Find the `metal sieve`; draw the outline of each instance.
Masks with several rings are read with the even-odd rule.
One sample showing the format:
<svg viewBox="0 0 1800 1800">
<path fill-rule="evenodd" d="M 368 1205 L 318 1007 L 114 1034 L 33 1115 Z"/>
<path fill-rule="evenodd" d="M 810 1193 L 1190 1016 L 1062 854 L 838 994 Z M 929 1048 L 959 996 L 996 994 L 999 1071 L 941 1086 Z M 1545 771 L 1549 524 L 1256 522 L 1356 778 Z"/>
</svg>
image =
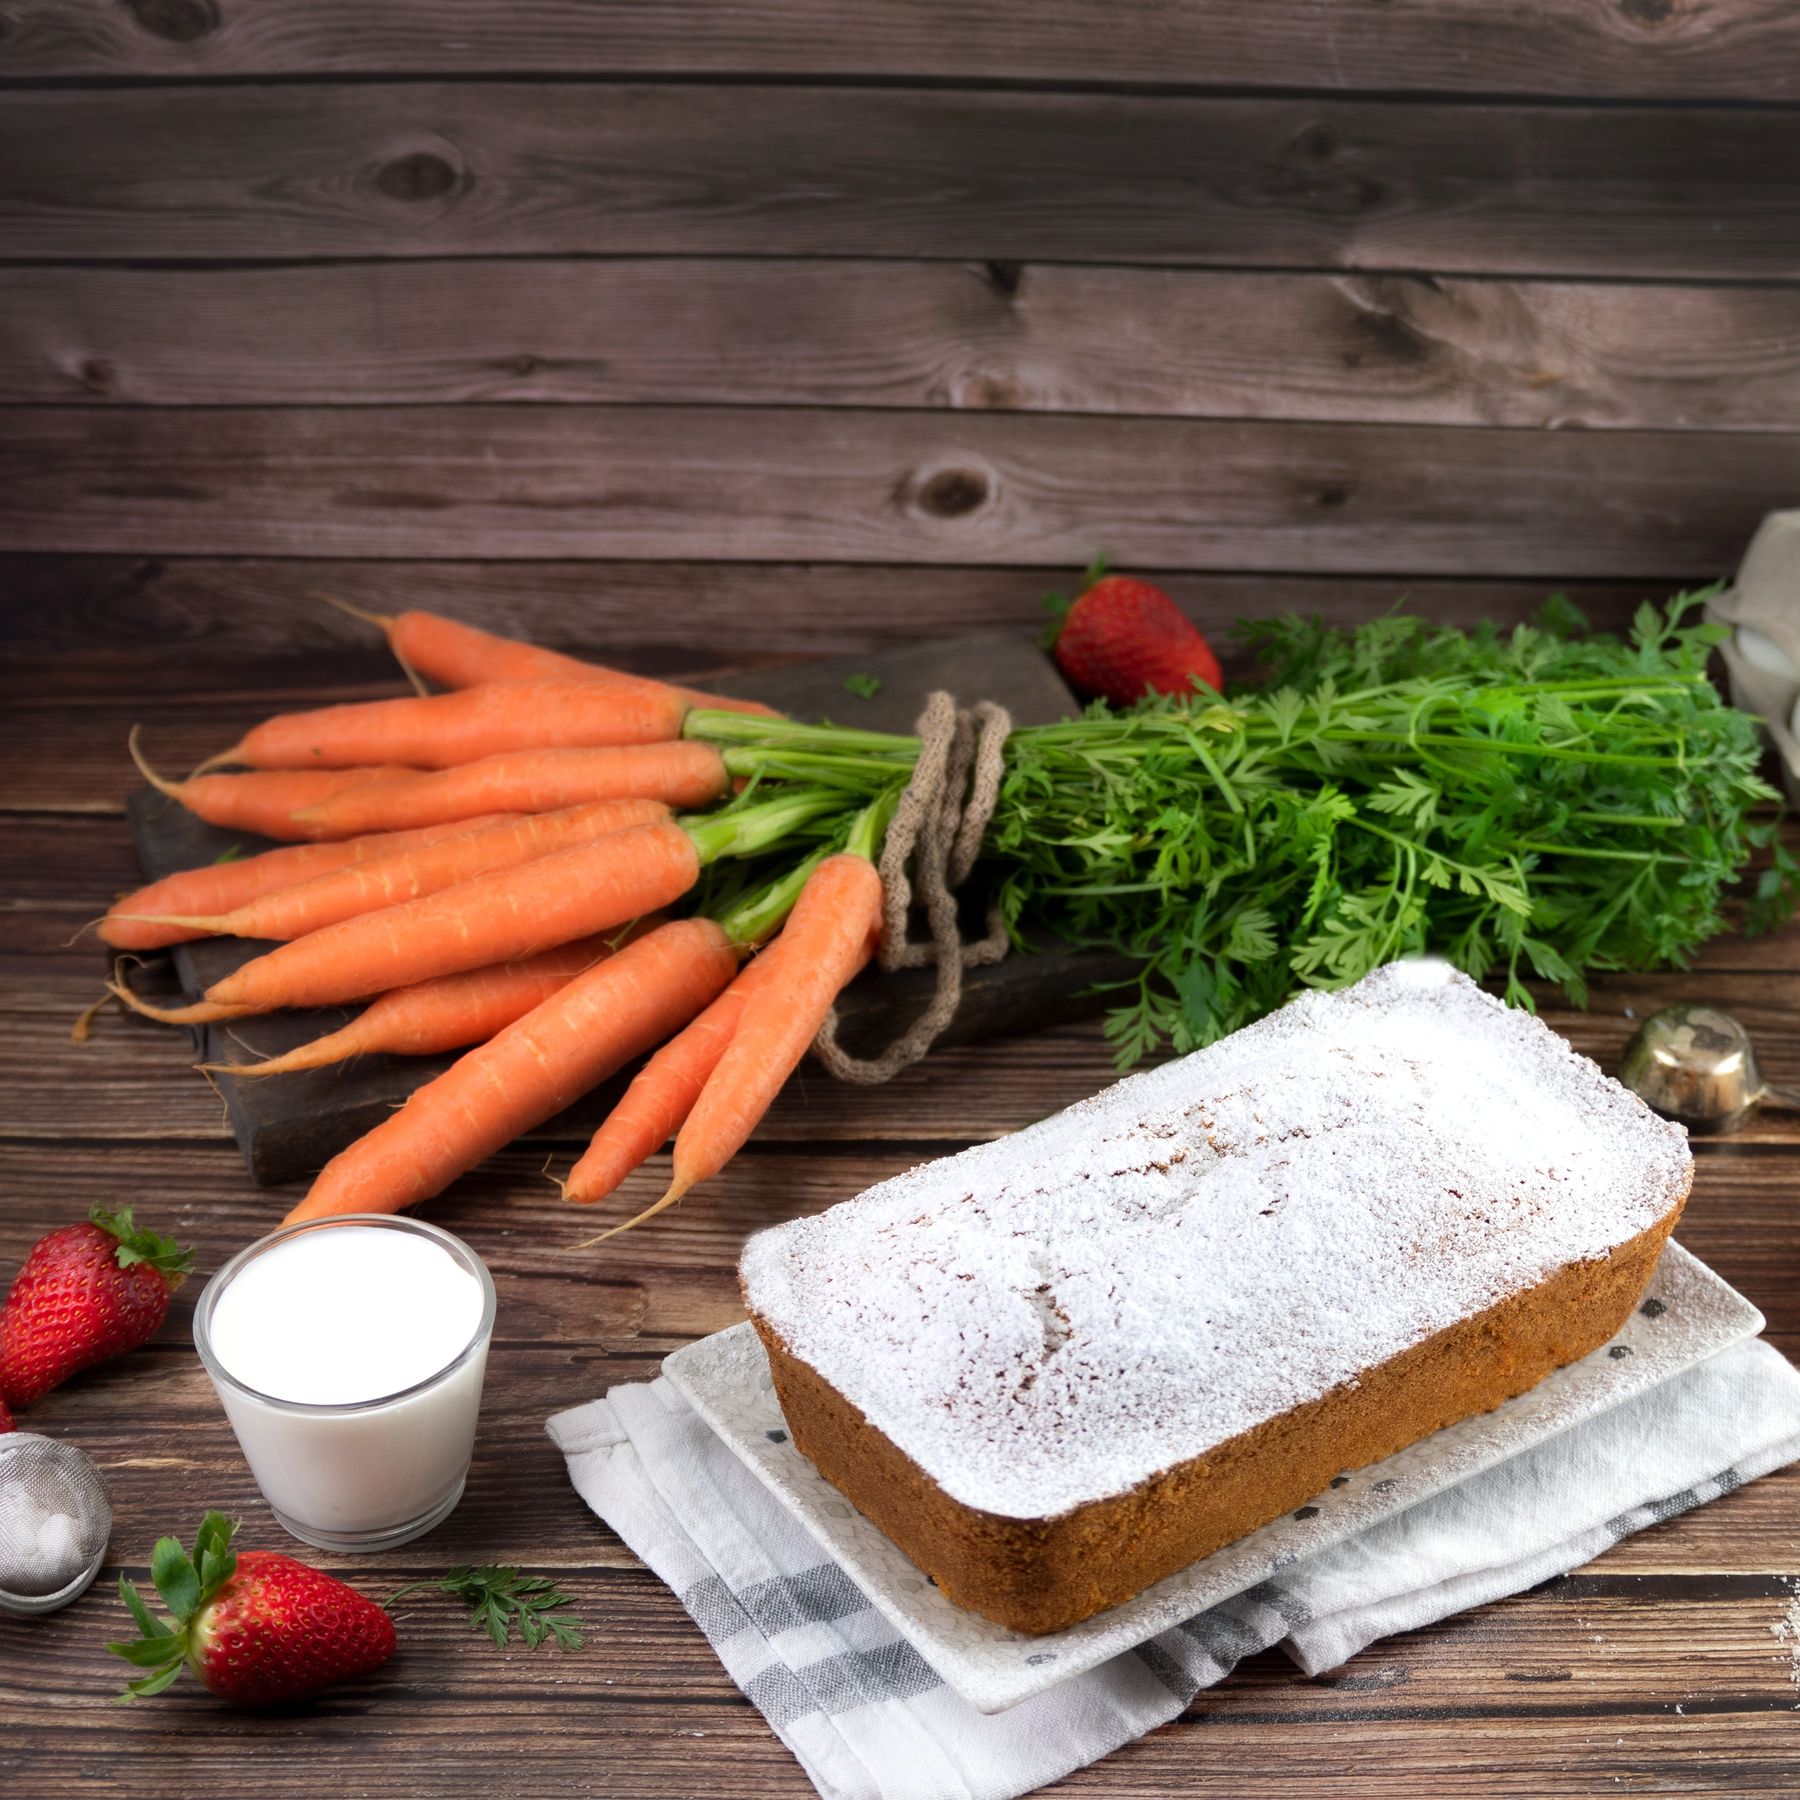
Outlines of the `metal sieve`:
<svg viewBox="0 0 1800 1800">
<path fill-rule="evenodd" d="M 0 1436 L 0 1611 L 22 1614 L 49 1613 L 69 1604 L 87 1589 L 104 1560 L 113 1520 L 107 1493 L 94 1463 L 79 1448 L 38 1434 L 14 1432 Z"/>
</svg>

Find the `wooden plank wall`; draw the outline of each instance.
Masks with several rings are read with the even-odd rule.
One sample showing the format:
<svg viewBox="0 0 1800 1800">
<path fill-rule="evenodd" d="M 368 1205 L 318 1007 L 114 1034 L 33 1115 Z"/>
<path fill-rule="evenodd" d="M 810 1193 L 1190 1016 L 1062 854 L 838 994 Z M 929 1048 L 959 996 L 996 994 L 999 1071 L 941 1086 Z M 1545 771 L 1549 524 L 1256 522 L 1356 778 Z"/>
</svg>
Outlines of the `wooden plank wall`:
<svg viewBox="0 0 1800 1800">
<path fill-rule="evenodd" d="M 1033 619 L 1045 580 L 1104 548 L 1120 563 L 1164 572 L 1203 623 L 1283 604 L 1357 616 L 1403 592 L 1449 617 L 1521 616 L 1549 586 L 1575 582 L 1600 612 L 1728 570 L 1762 511 L 1800 499 L 1800 11 L 1787 0 L 1332 0 L 1038 0 L 1031 7 L 892 0 L 837 7 L 729 0 L 0 0 L 0 630 L 15 667 L 50 679 L 57 648 L 187 644 L 198 684 L 242 679 L 258 659 L 351 641 L 308 597 L 324 585 L 373 602 L 421 599 L 652 662 L 803 654 L 825 618 L 835 645 Z"/>
</svg>

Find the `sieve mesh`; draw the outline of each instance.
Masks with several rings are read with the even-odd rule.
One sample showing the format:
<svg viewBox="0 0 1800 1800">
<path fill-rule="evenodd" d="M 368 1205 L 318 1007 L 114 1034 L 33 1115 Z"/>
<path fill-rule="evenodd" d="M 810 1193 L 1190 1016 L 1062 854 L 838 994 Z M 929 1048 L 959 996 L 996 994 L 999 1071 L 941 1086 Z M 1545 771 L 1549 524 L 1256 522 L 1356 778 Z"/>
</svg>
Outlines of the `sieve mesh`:
<svg viewBox="0 0 1800 1800">
<path fill-rule="evenodd" d="M 92 1461 L 74 1446 L 36 1434 L 13 1433 L 0 1436 L 0 1607 L 13 1598 L 32 1604 L 54 1595 L 91 1576 L 103 1558 L 111 1528 L 111 1512 L 106 1490 Z"/>
</svg>

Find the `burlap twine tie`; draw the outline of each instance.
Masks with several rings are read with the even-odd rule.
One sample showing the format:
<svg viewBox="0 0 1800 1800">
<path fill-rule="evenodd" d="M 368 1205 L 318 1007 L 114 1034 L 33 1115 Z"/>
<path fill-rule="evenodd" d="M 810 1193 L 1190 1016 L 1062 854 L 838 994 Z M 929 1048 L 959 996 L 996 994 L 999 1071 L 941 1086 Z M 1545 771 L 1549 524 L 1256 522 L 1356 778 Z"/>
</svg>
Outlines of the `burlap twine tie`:
<svg viewBox="0 0 1800 1800">
<path fill-rule="evenodd" d="M 989 701 L 959 709 L 948 692 L 932 692 L 915 728 L 922 744 L 912 777 L 897 805 L 878 865 L 883 887 L 883 922 L 877 962 L 886 972 L 935 964 L 937 977 L 932 1001 L 918 1019 L 879 1055 L 864 1060 L 838 1046 L 838 1011 L 829 1012 L 815 1039 L 814 1050 L 832 1076 L 848 1082 L 877 1086 L 922 1058 L 949 1025 L 961 1000 L 964 969 L 996 963 L 1005 957 L 1010 942 L 997 901 L 989 904 L 986 936 L 973 942 L 962 939 L 955 891 L 971 872 L 998 801 L 1004 766 L 1003 751 L 1013 723 L 1007 710 Z M 907 936 L 915 890 L 924 905 L 930 938 L 916 941 Z"/>
</svg>

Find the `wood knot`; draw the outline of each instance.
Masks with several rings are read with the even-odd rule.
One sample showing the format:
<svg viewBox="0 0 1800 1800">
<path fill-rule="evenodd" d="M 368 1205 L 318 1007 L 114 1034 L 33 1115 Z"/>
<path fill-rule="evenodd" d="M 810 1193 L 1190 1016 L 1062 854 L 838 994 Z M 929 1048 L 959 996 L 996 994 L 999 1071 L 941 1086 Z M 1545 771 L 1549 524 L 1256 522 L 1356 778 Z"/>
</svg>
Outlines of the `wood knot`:
<svg viewBox="0 0 1800 1800">
<path fill-rule="evenodd" d="M 213 0 L 125 0 L 126 7 L 138 27 L 150 35 L 174 43 L 193 43 L 218 30 L 222 21 L 218 7 Z"/>
<path fill-rule="evenodd" d="M 166 567 L 160 559 L 146 558 L 133 564 L 125 574 L 121 583 L 122 591 L 129 595 L 136 595 L 149 589 L 162 580 Z"/>
<path fill-rule="evenodd" d="M 459 180 L 458 171 L 443 157 L 431 152 L 420 151 L 401 156 L 383 165 L 376 173 L 375 186 L 386 197 L 402 203 L 419 204 L 442 198 L 456 189 Z"/>
<path fill-rule="evenodd" d="M 999 372 L 968 371 L 953 384 L 952 394 L 953 404 L 972 409 L 1015 410 L 1026 408 L 1031 400 L 1030 390 L 1024 383 L 1011 376 Z"/>
<path fill-rule="evenodd" d="M 1432 355 L 1431 347 L 1408 322 L 1396 313 L 1370 310 L 1355 313 L 1353 328 L 1364 341 L 1365 345 L 1386 362 L 1398 364 L 1415 364 L 1428 361 Z M 1360 353 L 1353 351 L 1345 356 L 1346 366 L 1359 367 L 1363 358 Z"/>
<path fill-rule="evenodd" d="M 1229 181 L 1223 191 L 1242 203 L 1264 208 L 1276 205 L 1295 208 L 1311 217 L 1352 217 L 1373 212 L 1388 204 L 1388 186 L 1359 169 L 1359 146 L 1346 140 L 1338 126 L 1315 120 L 1287 139 L 1272 162 L 1246 164 L 1243 179 Z"/>
<path fill-rule="evenodd" d="M 988 480 L 979 470 L 952 468 L 939 471 L 926 479 L 917 491 L 917 502 L 921 509 L 939 518 L 961 517 L 978 510 L 987 500 L 990 492 Z"/>
<path fill-rule="evenodd" d="M 118 373 L 115 365 L 105 358 L 91 357 L 82 361 L 77 371 L 77 377 L 82 387 L 93 393 L 108 395 L 117 392 L 119 385 Z"/>
<path fill-rule="evenodd" d="M 520 379 L 528 378 L 539 372 L 544 366 L 543 362 L 536 356 L 530 353 L 521 352 L 503 360 L 502 366 L 508 374 Z"/>
<path fill-rule="evenodd" d="M 1340 484 L 1332 484 L 1321 489 L 1316 496 L 1316 505 L 1325 508 L 1336 508 L 1345 505 L 1350 497 L 1348 488 Z"/>
<path fill-rule="evenodd" d="M 1018 295 L 1024 278 L 1024 266 L 1020 261 L 1000 260 L 990 260 L 984 266 L 986 277 L 993 290 L 1010 301 Z"/>
<path fill-rule="evenodd" d="M 1653 28 L 1667 24 L 1676 16 L 1677 10 L 1676 0 L 1620 0 L 1620 13 L 1635 24 Z"/>
</svg>

